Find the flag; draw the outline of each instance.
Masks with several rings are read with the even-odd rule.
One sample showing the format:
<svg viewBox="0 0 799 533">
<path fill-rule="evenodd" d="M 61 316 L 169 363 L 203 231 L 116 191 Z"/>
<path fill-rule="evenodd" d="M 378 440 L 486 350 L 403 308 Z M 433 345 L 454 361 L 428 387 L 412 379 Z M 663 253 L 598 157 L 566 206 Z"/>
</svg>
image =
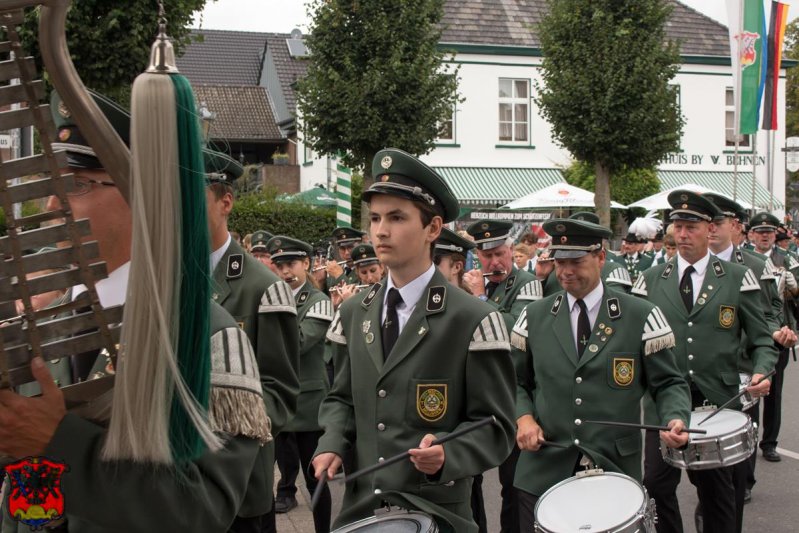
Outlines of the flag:
<svg viewBox="0 0 799 533">
<path fill-rule="evenodd" d="M 757 132 L 759 109 L 762 95 L 761 86 L 764 57 L 763 37 L 765 25 L 765 13 L 762 0 L 727 0 L 732 65 L 733 69 L 735 104 L 736 113 L 735 134 L 752 134 Z"/>
<path fill-rule="evenodd" d="M 763 104 L 764 108 L 762 128 L 766 130 L 776 130 L 778 126 L 777 120 L 778 116 L 777 99 L 778 93 L 779 73 L 781 68 L 782 48 L 788 15 L 789 5 L 776 1 L 772 1 L 768 41 L 768 68 L 765 77 L 765 96 Z"/>
</svg>

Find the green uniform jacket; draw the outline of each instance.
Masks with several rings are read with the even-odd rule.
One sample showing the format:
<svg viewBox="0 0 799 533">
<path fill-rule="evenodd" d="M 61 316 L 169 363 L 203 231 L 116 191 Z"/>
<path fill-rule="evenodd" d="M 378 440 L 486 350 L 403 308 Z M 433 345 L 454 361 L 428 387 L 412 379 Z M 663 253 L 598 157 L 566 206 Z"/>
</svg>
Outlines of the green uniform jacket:
<svg viewBox="0 0 799 533">
<path fill-rule="evenodd" d="M 296 414 L 283 431 L 315 431 L 320 429 L 318 418 L 319 405 L 329 390 L 325 361 L 325 335 L 333 317 L 332 305 L 329 298 L 307 281 L 300 289 L 295 298 L 296 302 L 300 332 L 300 393 L 297 403 Z"/>
<path fill-rule="evenodd" d="M 610 288 L 628 293 L 632 286 L 632 282 L 625 266 L 620 263 L 606 260 L 601 271 L 601 278 L 604 284 Z M 547 297 L 562 291 L 563 289 L 558 280 L 554 269 L 544 282 L 544 296 Z M 606 256 L 611 254 L 607 251 Z"/>
<path fill-rule="evenodd" d="M 298 375 L 299 363 L 299 331 L 295 306 L 290 287 L 265 266 L 244 251 L 234 240 L 230 244 L 213 273 L 213 299 L 230 313 L 249 338 L 255 352 L 260 372 L 267 412 L 272 424 L 272 435 L 278 435 L 294 415 L 300 388 Z M 274 442 L 263 447 L 253 472 L 249 490 L 239 516 L 248 517 L 262 515 L 271 509 L 273 494 L 274 460 Z"/>
<path fill-rule="evenodd" d="M 68 413 L 58 427 L 44 454 L 48 458 L 66 463 L 70 470 L 61 477 L 69 533 L 173 532 L 184 531 L 225 532 L 233 521 L 245 497 L 249 478 L 261 447 L 257 440 L 239 436 L 230 437 L 220 452 L 206 454 L 184 468 L 181 477 L 169 469 L 155 468 L 129 462 L 104 462 L 100 458 L 106 432 L 105 428 Z M 220 306 L 211 305 L 211 333 L 225 334 L 225 330 L 237 331 L 236 323 Z M 9 518 L 6 506 L 3 511 L 2 533 L 27 533 L 31 530 Z M 235 334 L 227 336 L 228 342 L 218 344 L 226 348 L 228 357 L 240 358 L 245 347 L 230 340 L 242 338 Z"/>
<path fill-rule="evenodd" d="M 641 416 L 640 401 L 647 390 L 656 399 L 659 422 L 664 425 L 673 419 L 682 419 L 687 425 L 690 413 L 690 391 L 678 368 L 671 349 L 674 345 L 674 335 L 660 310 L 652 304 L 621 292 L 605 287 L 600 309 L 587 348 L 578 360 L 565 291 L 529 305 L 515 325 L 512 334 L 512 352 L 518 380 L 516 418 L 529 414 L 537 420 L 548 440 L 569 445 L 567 449 L 545 447 L 535 452 L 522 450 L 516 470 L 515 486 L 534 495 L 540 495 L 557 483 L 571 476 L 581 453 L 587 455 L 599 467 L 607 471 L 620 472 L 641 481 L 641 431 L 636 429 L 587 424 L 582 420 L 611 420 L 639 424 Z"/>
<path fill-rule="evenodd" d="M 507 330 L 510 331 L 523 309 L 532 301 L 540 300 L 543 296 L 543 288 L 541 282 L 536 277 L 525 270 L 519 269 L 514 265 L 510 274 L 504 281 L 500 282 L 487 302 L 499 310 L 503 317 Z"/>
<path fill-rule="evenodd" d="M 499 423 L 486 426 L 445 444 L 446 462 L 435 480 L 415 469 L 410 461 L 403 461 L 347 484 L 342 510 L 336 527 L 373 515 L 383 499 L 398 505 L 410 505 L 436 517 L 439 526 L 459 533 L 476 531 L 470 504 L 472 477 L 498 465 L 509 455 L 514 439 L 513 413 L 515 384 L 506 328 L 500 314 L 492 307 L 451 285 L 437 269 L 403 329 L 387 363 L 383 361 L 381 333 L 381 309 L 386 288 L 381 283 L 345 301 L 338 310 L 327 336 L 334 346 L 335 377 L 332 389 L 320 408 L 320 423 L 325 431 L 315 453 L 332 452 L 342 457 L 350 454 L 356 470 L 375 464 L 380 460 L 417 447 L 424 435 L 431 433 L 440 437 L 485 417 L 494 416 Z"/>
<path fill-rule="evenodd" d="M 679 277 L 676 257 L 664 265 L 658 265 L 644 272 L 633 287 L 632 293 L 646 298 L 660 308 L 674 331 L 677 342 L 674 350 L 678 365 L 684 377 L 695 384 L 706 398 L 716 405 L 721 405 L 737 393 L 739 388 L 738 364 L 741 335 L 746 333 L 746 349 L 753 362 L 753 372 L 765 374 L 774 367 L 777 355 L 769 328 L 765 318 L 758 279 L 752 270 L 744 266 L 726 262 L 711 256 L 700 292 L 690 314 L 686 309 L 679 294 Z"/>
<path fill-rule="evenodd" d="M 635 259 L 628 255 L 620 256 L 627 269 L 631 279 L 634 283 L 642 273 L 653 265 L 654 257 L 641 253 L 639 253 Z"/>
</svg>

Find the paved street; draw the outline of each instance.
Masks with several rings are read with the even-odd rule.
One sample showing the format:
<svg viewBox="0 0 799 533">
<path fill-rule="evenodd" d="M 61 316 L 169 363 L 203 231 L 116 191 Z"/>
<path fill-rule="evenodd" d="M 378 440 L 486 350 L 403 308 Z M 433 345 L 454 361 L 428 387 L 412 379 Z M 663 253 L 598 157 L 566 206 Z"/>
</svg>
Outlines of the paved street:
<svg viewBox="0 0 799 533">
<path fill-rule="evenodd" d="M 754 489 L 752 502 L 745 507 L 745 532 L 795 533 L 799 528 L 799 506 L 796 501 L 799 497 L 799 412 L 796 408 L 799 403 L 799 365 L 792 360 L 787 367 L 783 403 L 783 423 L 780 435 L 779 451 L 784 459 L 779 463 L 771 463 L 764 461 L 759 453 L 756 474 L 758 482 Z M 287 514 L 277 515 L 278 533 L 313 533 L 313 523 L 308 505 L 309 497 L 303 486 L 301 491 L 300 506 Z M 485 476 L 484 485 L 490 532 L 499 532 L 499 485 L 495 470 Z M 693 513 L 697 501 L 693 487 L 684 475 L 679 490 L 680 501 L 686 532 L 694 532 Z M 341 503 L 341 486 L 334 488 L 334 516 L 338 511 Z"/>
</svg>

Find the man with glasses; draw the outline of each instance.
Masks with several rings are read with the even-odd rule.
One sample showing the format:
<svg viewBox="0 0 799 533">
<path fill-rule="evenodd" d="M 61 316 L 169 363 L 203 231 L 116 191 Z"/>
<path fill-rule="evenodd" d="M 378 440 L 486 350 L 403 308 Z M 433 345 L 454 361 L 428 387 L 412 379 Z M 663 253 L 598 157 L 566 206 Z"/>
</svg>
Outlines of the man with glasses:
<svg viewBox="0 0 799 533">
<path fill-rule="evenodd" d="M 273 236 L 273 234 L 264 230 L 258 230 L 253 233 L 251 239 L 250 253 L 253 257 L 266 266 L 277 275 L 276 268 L 271 259 L 271 255 L 266 247 L 267 243 Z"/>
<path fill-rule="evenodd" d="M 332 235 L 335 248 L 337 249 L 339 260 L 328 260 L 326 266 L 327 275 L 325 287 L 329 293 L 332 287 L 338 286 L 344 284 L 348 285 L 358 283 L 357 273 L 354 268 L 352 262 L 352 251 L 355 246 L 361 242 L 365 233 L 351 227 L 346 226 L 337 228 Z"/>
</svg>

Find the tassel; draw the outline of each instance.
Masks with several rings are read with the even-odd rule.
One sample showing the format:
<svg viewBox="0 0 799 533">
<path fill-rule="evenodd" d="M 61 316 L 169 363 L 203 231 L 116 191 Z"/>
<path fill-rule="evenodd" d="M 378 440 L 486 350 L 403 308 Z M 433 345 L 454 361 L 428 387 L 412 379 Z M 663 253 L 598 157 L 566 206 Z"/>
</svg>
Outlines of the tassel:
<svg viewBox="0 0 799 533">
<path fill-rule="evenodd" d="M 271 428 L 271 421 L 268 417 L 264 408 L 263 396 L 248 390 L 225 387 L 211 387 L 210 416 L 212 430 L 234 436 L 240 435 L 255 439 L 262 445 L 272 441 Z"/>
<path fill-rule="evenodd" d="M 676 345 L 676 340 L 674 334 L 670 332 L 671 333 L 656 338 L 650 339 L 645 342 L 645 356 L 647 356 L 665 349 L 672 348 Z"/>
<path fill-rule="evenodd" d="M 511 345 L 519 350 L 526 351 L 527 347 L 527 340 L 525 337 L 514 331 L 511 335 L 510 342 Z"/>
<path fill-rule="evenodd" d="M 210 349 L 209 328 L 210 282 L 209 247 L 199 126 L 194 109 L 194 99 L 188 81 L 177 74 L 172 47 L 162 18 L 160 32 L 152 50 L 150 67 L 134 81 L 132 95 L 131 137 L 133 242 L 129 286 L 123 320 L 122 340 L 109 430 L 102 456 L 107 460 L 127 459 L 142 462 L 179 465 L 197 458 L 206 450 L 216 451 L 223 445 L 208 422 L 208 403 L 210 399 Z"/>
</svg>

